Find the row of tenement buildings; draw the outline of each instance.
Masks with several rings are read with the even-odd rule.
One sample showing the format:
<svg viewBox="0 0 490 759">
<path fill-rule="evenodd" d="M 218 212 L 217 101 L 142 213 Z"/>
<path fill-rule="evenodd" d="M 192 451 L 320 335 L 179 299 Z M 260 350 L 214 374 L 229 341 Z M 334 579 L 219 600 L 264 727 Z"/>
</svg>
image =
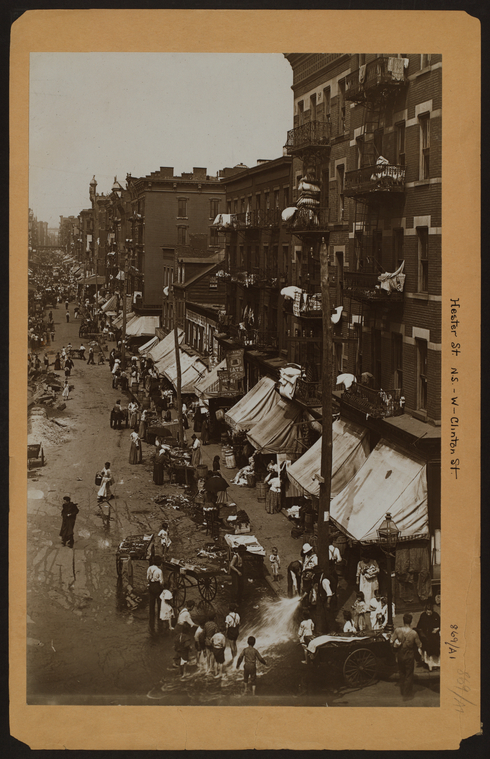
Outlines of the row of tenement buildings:
<svg viewBox="0 0 490 759">
<path fill-rule="evenodd" d="M 291 362 L 303 367 L 294 398 L 317 415 L 321 405 L 322 326 L 320 260 L 327 253 L 332 312 L 342 306 L 341 317 L 334 320 L 334 377 L 347 372 L 365 380 L 356 393 L 337 393 L 343 415 L 370 428 L 373 439 L 384 437 L 427 460 L 431 535 L 439 533 L 439 501 L 441 334 L 441 166 L 442 60 L 438 54 L 285 54 L 293 70 L 294 127 L 285 133 L 284 154 L 272 160 L 260 160 L 251 169 L 241 164 L 211 177 L 203 167 L 177 177 L 169 166 L 142 177 L 127 176 L 125 188 L 116 179 L 109 195 L 98 194 L 95 178 L 91 184 L 92 205 L 75 219 L 70 246 L 87 274 L 97 271 L 110 291 L 120 289 L 123 274 L 137 313 L 161 315 L 162 335 L 170 332 L 175 320 L 185 332 L 185 342 L 213 365 L 231 350 L 243 350 L 246 391 L 264 374 L 278 379 L 280 368 Z"/>
</svg>

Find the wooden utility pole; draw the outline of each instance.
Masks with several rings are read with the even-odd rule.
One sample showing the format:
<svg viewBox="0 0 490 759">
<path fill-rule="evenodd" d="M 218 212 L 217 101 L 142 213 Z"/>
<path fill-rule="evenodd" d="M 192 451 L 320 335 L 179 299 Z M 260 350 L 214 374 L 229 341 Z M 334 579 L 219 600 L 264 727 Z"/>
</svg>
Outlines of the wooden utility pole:
<svg viewBox="0 0 490 759">
<path fill-rule="evenodd" d="M 320 247 L 320 255 L 323 328 L 322 379 L 322 434 L 321 467 L 319 502 L 317 551 L 319 567 L 322 572 L 329 574 L 330 511 L 332 460 L 332 328 L 330 309 L 330 300 L 328 280 L 328 249 L 323 237 Z M 320 632 L 324 632 L 325 622 L 322 614 L 319 620 Z M 323 603 L 318 605 L 323 607 Z"/>
<path fill-rule="evenodd" d="M 128 266 L 128 254 L 126 250 L 125 259 L 124 275 L 123 290 L 123 314 L 122 333 L 121 356 L 121 366 L 124 370 L 125 366 L 125 352 L 126 330 L 126 316 L 127 294 Z"/>
<path fill-rule="evenodd" d="M 173 319 L 174 337 L 176 364 L 177 398 L 177 405 L 179 437 L 179 442 L 182 447 L 184 446 L 184 431 L 182 413 L 181 384 L 181 370 L 180 355 L 178 331 L 177 304 L 175 293 L 172 285 L 173 303 Z M 178 259 L 176 253 L 174 268 L 175 274 L 178 270 Z"/>
</svg>

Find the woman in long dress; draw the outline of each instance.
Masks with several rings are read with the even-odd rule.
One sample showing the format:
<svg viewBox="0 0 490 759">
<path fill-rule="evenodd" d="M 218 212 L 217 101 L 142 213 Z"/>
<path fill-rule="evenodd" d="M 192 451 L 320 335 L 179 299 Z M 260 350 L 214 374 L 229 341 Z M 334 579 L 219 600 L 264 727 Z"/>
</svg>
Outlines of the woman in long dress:
<svg viewBox="0 0 490 759">
<path fill-rule="evenodd" d="M 111 491 L 111 486 L 113 482 L 112 476 L 110 468 L 110 462 L 106 462 L 101 472 L 102 478 L 101 485 L 97 494 L 99 500 L 106 499 L 111 499 L 114 497 Z"/>
<path fill-rule="evenodd" d="M 146 440 L 147 422 L 147 410 L 145 409 L 144 408 L 141 414 L 138 433 L 141 440 Z"/>
<path fill-rule="evenodd" d="M 380 570 L 376 560 L 369 557 L 362 556 L 357 567 L 356 578 L 360 592 L 364 593 L 364 601 L 369 609 L 371 599 L 374 597 L 375 591 L 379 589 L 378 575 Z"/>
<path fill-rule="evenodd" d="M 201 442 L 194 433 L 192 436 L 193 443 L 192 441 L 192 454 L 191 465 L 195 468 L 200 465 L 202 461 Z"/>
<path fill-rule="evenodd" d="M 131 443 L 130 445 L 129 464 L 138 464 L 142 462 L 142 449 L 141 442 L 139 436 L 137 432 L 133 431 L 130 435 L 130 439 Z"/>
<path fill-rule="evenodd" d="M 138 404 L 131 400 L 128 404 L 129 423 L 129 427 L 134 430 L 136 429 L 137 425 L 137 418 Z"/>
<path fill-rule="evenodd" d="M 431 672 L 433 667 L 440 667 L 440 617 L 438 613 L 433 611 L 432 604 L 428 603 L 425 607 L 425 611 L 421 613 L 416 629 L 422 643 L 422 654 L 423 660 Z"/>
<path fill-rule="evenodd" d="M 160 486 L 164 484 L 164 473 L 165 465 L 169 462 L 164 448 L 157 449 L 155 453 L 153 472 L 153 483 Z"/>
</svg>

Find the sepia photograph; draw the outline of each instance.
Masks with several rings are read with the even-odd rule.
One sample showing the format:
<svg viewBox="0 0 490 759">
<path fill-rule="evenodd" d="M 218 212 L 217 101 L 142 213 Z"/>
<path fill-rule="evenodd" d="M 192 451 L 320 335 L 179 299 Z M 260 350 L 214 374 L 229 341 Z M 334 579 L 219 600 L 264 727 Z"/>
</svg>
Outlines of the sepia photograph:
<svg viewBox="0 0 490 759">
<path fill-rule="evenodd" d="M 12 26 L 10 125 L 10 338 L 9 683 L 11 736 L 35 750 L 389 750 L 417 750 L 455 749 L 480 730 L 480 443 L 479 330 L 480 32 L 478 20 L 457 12 L 160 10 L 45 10 L 23 13 Z"/>
<path fill-rule="evenodd" d="M 441 188 L 442 55 L 436 54 L 244 54 L 32 53 L 30 57 L 28 382 L 27 701 L 31 704 L 113 704 L 329 706 L 439 706 L 440 658 Z"/>
</svg>

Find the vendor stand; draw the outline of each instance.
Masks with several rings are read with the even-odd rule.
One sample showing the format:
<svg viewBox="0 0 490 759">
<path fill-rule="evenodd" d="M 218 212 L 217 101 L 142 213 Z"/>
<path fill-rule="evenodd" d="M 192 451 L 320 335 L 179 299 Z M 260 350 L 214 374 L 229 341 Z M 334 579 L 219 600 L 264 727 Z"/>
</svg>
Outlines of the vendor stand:
<svg viewBox="0 0 490 759">
<path fill-rule="evenodd" d="M 227 534 L 223 537 L 228 547 L 228 557 L 230 562 L 234 551 L 240 546 L 244 546 L 247 550 L 243 555 L 243 559 L 246 565 L 245 574 L 249 577 L 262 577 L 263 573 L 263 565 L 265 554 L 265 550 L 254 535 L 236 534 L 235 535 Z"/>
<path fill-rule="evenodd" d="M 214 599 L 217 593 L 218 587 L 216 576 L 222 573 L 221 568 L 217 565 L 194 565 L 175 559 L 171 559 L 168 561 L 163 561 L 162 565 L 162 569 L 166 572 L 170 573 L 170 585 L 173 597 L 173 603 L 174 607 L 179 609 L 183 607 L 185 601 L 187 588 L 196 587 L 204 601 L 210 602 Z"/>
<path fill-rule="evenodd" d="M 119 545 L 116 552 L 116 569 L 118 578 L 122 578 L 124 572 L 125 573 L 129 584 L 133 584 L 134 569 L 133 564 L 134 561 L 142 561 L 149 562 L 153 557 L 155 552 L 154 533 L 148 534 L 139 534 L 126 537 Z M 145 581 L 146 579 L 146 567 L 145 569 Z"/>
<path fill-rule="evenodd" d="M 373 631 L 366 635 L 324 635 L 314 638 L 309 642 L 307 650 L 309 659 L 313 664 L 322 665 L 327 665 L 328 669 L 342 675 L 346 685 L 358 688 L 367 686 L 373 683 L 377 678 L 382 665 L 392 668 L 396 665 L 394 653 L 389 641 L 389 634 L 382 631 Z"/>
</svg>

